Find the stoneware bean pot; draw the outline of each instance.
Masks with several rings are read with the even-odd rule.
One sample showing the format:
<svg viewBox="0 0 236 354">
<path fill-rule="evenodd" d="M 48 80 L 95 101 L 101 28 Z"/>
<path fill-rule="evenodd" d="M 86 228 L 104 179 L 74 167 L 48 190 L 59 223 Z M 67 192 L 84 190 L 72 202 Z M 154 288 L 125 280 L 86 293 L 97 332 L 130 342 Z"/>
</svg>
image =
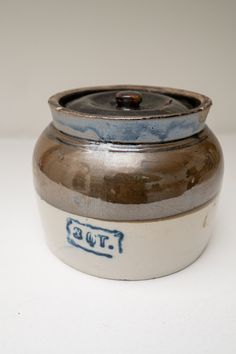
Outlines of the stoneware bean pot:
<svg viewBox="0 0 236 354">
<path fill-rule="evenodd" d="M 53 253 L 65 263 L 79 270 L 96 276 L 114 279 L 135 280 L 154 278 L 170 274 L 186 267 L 199 257 L 206 246 L 213 231 L 215 212 L 223 174 L 223 161 L 221 149 L 218 141 L 205 122 L 211 103 L 209 98 L 201 94 L 170 88 L 139 86 L 108 86 L 77 89 L 56 94 L 49 99 L 53 120 L 40 136 L 35 148 L 33 160 L 34 181 L 48 244 Z"/>
</svg>

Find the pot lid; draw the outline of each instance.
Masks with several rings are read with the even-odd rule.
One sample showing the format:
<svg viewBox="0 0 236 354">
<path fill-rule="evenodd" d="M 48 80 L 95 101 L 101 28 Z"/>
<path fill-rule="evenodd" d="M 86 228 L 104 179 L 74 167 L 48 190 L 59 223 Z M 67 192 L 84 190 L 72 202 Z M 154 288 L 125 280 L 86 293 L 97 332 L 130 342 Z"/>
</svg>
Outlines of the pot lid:
<svg viewBox="0 0 236 354">
<path fill-rule="evenodd" d="M 49 99 L 49 103 L 51 107 L 55 126 L 60 130 L 68 134 L 82 138 L 98 141 L 129 143 L 150 142 L 161 142 L 180 139 L 194 134 L 203 129 L 205 120 L 212 101 L 207 97 L 197 93 L 176 89 L 158 87 L 136 86 L 109 86 L 107 87 L 96 87 L 73 90 L 56 94 Z"/>
<path fill-rule="evenodd" d="M 108 115 L 114 117 L 114 118 L 122 116 L 129 117 L 136 117 L 140 116 L 144 117 L 152 115 L 155 116 L 159 116 L 182 113 L 186 112 L 194 106 L 194 102 L 178 99 L 167 94 L 142 90 L 137 91 L 135 90 L 111 90 L 109 91 L 103 91 L 94 93 L 90 93 L 86 95 L 72 99 L 65 103 L 65 107 L 78 112 L 82 112 L 91 115 Z"/>
</svg>

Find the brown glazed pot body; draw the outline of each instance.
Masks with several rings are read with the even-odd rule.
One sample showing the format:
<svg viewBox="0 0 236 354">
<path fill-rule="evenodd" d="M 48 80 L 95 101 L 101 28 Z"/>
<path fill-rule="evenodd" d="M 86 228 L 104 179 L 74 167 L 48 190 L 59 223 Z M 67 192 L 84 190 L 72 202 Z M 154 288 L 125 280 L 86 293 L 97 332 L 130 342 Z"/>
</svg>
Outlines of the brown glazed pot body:
<svg viewBox="0 0 236 354">
<path fill-rule="evenodd" d="M 37 143 L 34 155 L 34 172 L 35 184 L 38 194 L 47 202 L 60 209 L 79 215 L 108 220 L 148 220 L 166 217 L 189 211 L 206 203 L 218 194 L 220 190 L 223 172 L 223 163 L 222 152 L 217 139 L 208 127 L 199 133 L 189 138 L 167 143 L 131 145 L 93 142 L 71 137 L 60 132 L 50 124 L 42 134 Z"/>
</svg>

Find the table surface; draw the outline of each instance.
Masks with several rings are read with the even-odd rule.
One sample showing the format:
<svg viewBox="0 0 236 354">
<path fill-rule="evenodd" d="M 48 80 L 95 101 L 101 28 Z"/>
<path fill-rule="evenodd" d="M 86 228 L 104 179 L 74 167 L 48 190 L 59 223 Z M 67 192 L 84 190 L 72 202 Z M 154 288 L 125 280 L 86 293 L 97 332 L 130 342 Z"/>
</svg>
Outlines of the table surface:
<svg viewBox="0 0 236 354">
<path fill-rule="evenodd" d="M 76 353 L 103 354 L 123 353 L 200 354 L 236 354 L 236 239 L 233 221 L 236 216 L 235 212 L 236 184 L 236 134 L 219 136 L 225 156 L 225 172 L 223 188 L 220 199 L 215 234 L 203 255 L 193 264 L 184 270 L 173 275 L 153 280 L 133 282 L 115 281 L 96 278 L 79 272 L 65 265 L 50 253 L 46 245 L 38 213 L 32 180 L 31 163 L 34 140 L 0 140 L 0 159 L 1 163 L 0 184 L 0 213 L 1 217 L 0 252 L 0 354 L 53 354 Z"/>
</svg>

